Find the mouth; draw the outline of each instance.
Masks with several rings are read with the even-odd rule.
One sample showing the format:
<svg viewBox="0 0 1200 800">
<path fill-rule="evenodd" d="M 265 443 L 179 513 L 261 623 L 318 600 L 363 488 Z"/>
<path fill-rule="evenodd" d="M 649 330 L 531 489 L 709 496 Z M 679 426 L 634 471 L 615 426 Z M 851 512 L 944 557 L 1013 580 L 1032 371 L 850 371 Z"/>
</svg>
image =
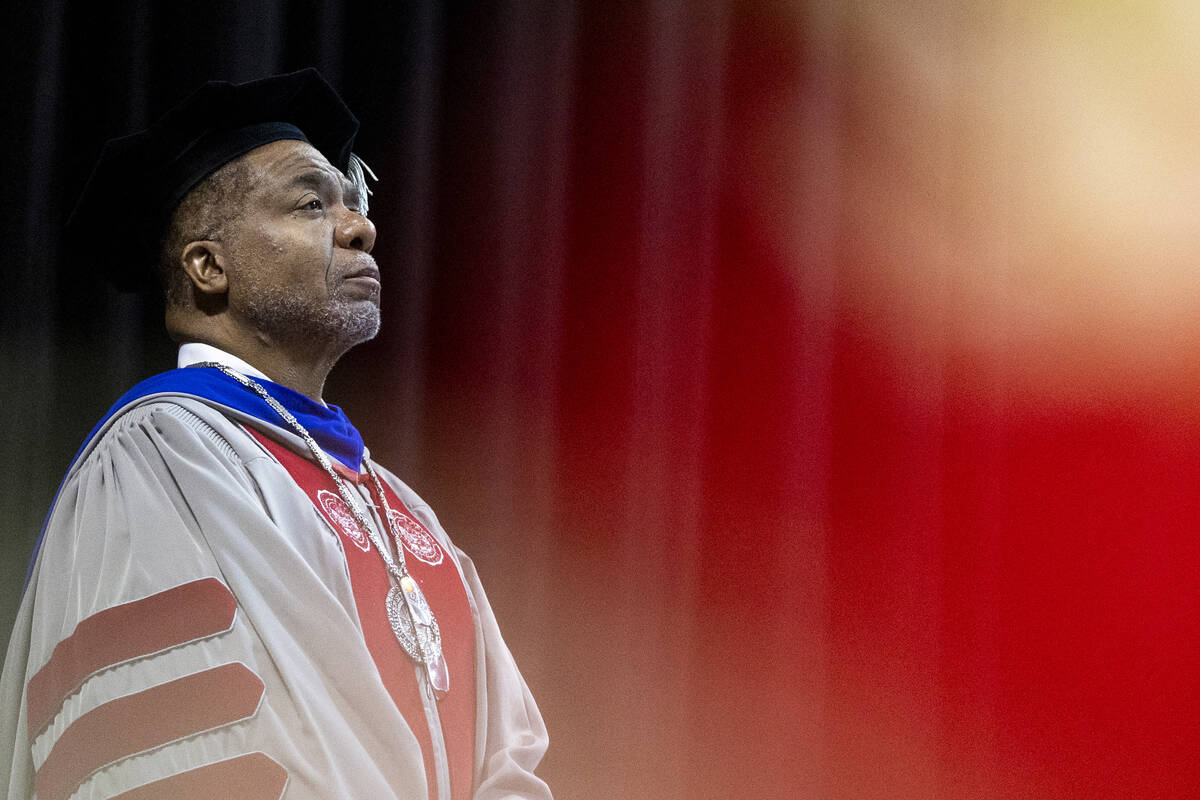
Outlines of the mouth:
<svg viewBox="0 0 1200 800">
<path fill-rule="evenodd" d="M 380 273 L 378 268 L 373 265 L 365 265 L 344 275 L 344 280 L 350 280 L 359 279 L 372 281 L 378 285 L 380 282 Z"/>
</svg>

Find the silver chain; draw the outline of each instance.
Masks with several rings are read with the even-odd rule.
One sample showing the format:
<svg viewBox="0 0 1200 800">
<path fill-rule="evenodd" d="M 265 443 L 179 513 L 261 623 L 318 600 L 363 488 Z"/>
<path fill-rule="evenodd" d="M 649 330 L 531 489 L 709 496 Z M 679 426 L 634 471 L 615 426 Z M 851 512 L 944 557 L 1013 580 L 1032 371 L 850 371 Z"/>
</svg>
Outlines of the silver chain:
<svg viewBox="0 0 1200 800">
<path fill-rule="evenodd" d="M 191 366 L 215 368 L 258 395 L 303 439 L 316 460 L 333 481 L 356 521 L 367 534 L 381 557 L 388 571 L 402 587 L 401 593 L 394 587 L 388 598 L 388 615 L 398 639 L 413 659 L 426 664 L 432 660 L 441 659 L 440 634 L 436 620 L 406 568 L 403 544 L 393 527 L 391 510 L 379 478 L 369 463 L 369 452 L 364 448 L 364 465 L 373 482 L 382 504 L 384 525 L 391 531 L 397 558 L 393 559 L 385 543 L 368 519 L 344 481 L 334 469 L 328 457 L 301 423 L 257 382 L 217 362 L 201 362 Z M 405 613 L 399 613 L 402 601 Z"/>
</svg>

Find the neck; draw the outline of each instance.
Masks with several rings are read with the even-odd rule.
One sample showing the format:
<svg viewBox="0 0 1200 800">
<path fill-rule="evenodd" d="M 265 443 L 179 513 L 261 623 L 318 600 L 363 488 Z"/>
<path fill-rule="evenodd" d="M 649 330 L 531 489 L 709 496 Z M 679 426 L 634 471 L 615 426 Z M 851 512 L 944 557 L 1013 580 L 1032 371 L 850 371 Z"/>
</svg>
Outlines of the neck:
<svg viewBox="0 0 1200 800">
<path fill-rule="evenodd" d="M 274 382 L 288 387 L 318 402 L 324 402 L 322 398 L 324 385 L 329 373 L 345 349 L 318 346 L 320 343 L 310 342 L 288 346 L 276 339 L 257 334 L 250 335 L 209 335 L 195 335 L 186 338 L 191 341 L 196 341 L 216 347 L 241 359 L 267 375 Z"/>
<path fill-rule="evenodd" d="M 324 384 L 334 362 L 315 364 L 302 359 L 291 358 L 285 353 L 274 351 L 260 354 L 238 353 L 234 354 L 252 364 L 271 377 L 272 381 L 288 387 L 318 402 L 324 403 L 322 398 Z"/>
<path fill-rule="evenodd" d="M 379 326 L 378 307 L 371 306 L 344 313 L 308 314 L 281 320 L 279 314 L 269 315 L 269 323 L 256 322 L 254 317 L 245 313 L 235 314 L 229 309 L 213 313 L 201 313 L 195 310 L 167 308 L 167 329 L 177 341 L 194 341 L 217 347 L 244 360 L 279 383 L 321 403 L 325 380 L 335 364 L 350 347 L 373 338 Z"/>
</svg>

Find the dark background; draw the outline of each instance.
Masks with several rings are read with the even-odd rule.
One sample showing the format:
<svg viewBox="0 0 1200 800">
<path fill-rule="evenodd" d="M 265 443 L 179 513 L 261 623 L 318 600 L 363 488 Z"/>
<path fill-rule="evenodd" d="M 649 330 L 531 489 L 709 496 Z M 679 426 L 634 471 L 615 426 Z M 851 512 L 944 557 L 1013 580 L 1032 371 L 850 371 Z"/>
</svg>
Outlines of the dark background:
<svg viewBox="0 0 1200 800">
<path fill-rule="evenodd" d="M 12 619 L 28 554 L 56 485 L 88 428 L 131 384 L 174 363 L 156 299 L 116 295 L 82 264 L 62 261 L 60 228 L 104 140 L 143 126 L 207 78 L 239 81 L 316 65 L 363 121 L 356 149 L 381 177 L 371 204 L 384 283 L 384 331 L 335 369 L 325 397 L 345 407 L 376 456 L 429 500 L 456 541 L 476 559 L 506 636 L 546 716 L 553 744 L 541 771 L 562 798 L 1001 798 L 1192 797 L 1200 788 L 1200 674 L 1199 415 L 1189 366 L 1140 391 L 1138 362 L 1107 372 L 1100 338 L 1029 334 L 1043 305 L 1061 320 L 1102 261 L 1091 249 L 1062 247 L 1031 220 L 1054 165 L 1021 137 L 1046 138 L 1052 116 L 1007 115 L 1060 64 L 1028 55 L 1029 4 L 918 3 L 886 14 L 856 2 L 316 2 L 46 2 L 5 5 L 2 39 L 3 345 L 0 618 Z M 1078 280 L 1029 285 L 1062 268 Z"/>
</svg>

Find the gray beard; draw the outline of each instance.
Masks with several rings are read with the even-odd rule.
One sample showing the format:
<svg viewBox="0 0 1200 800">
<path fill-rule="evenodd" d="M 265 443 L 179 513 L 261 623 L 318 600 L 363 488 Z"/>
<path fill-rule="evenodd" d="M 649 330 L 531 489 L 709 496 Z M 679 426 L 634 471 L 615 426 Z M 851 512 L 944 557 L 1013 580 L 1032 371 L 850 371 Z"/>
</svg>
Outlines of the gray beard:
<svg viewBox="0 0 1200 800">
<path fill-rule="evenodd" d="M 350 302 L 334 299 L 325 305 L 318 305 L 304 298 L 289 294 L 266 292 L 244 300 L 243 312 L 251 323 L 277 341 L 294 342 L 301 345 L 321 342 L 333 346 L 343 352 L 376 336 L 380 327 L 380 311 L 378 305 L 367 301 Z"/>
</svg>

